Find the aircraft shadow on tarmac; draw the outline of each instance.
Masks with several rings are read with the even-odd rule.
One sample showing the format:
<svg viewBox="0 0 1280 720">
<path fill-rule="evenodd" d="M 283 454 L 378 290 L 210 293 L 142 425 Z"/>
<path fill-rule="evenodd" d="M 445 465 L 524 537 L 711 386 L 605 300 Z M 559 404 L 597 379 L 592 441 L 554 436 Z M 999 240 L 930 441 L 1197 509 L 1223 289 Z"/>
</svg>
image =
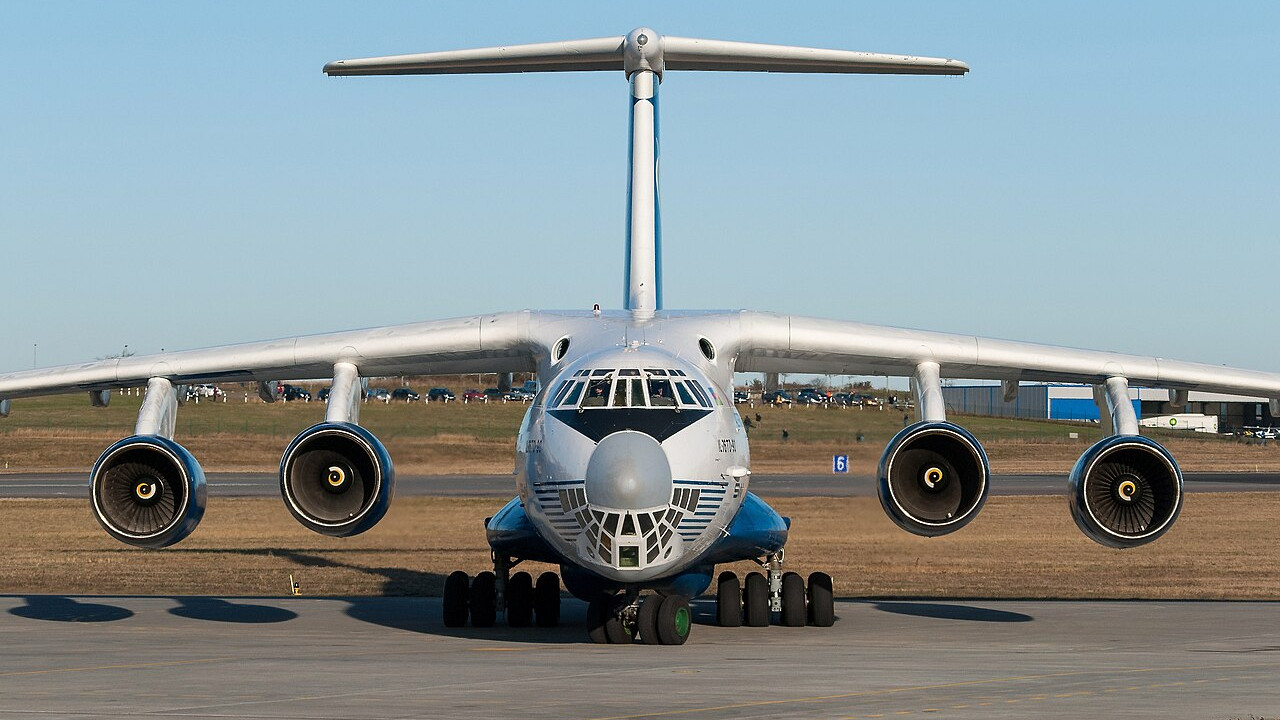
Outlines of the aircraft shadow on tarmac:
<svg viewBox="0 0 1280 720">
<path fill-rule="evenodd" d="M 63 596 L 54 596 L 41 595 L 22 597 L 27 605 L 11 608 L 8 613 L 21 618 L 47 621 L 87 623 L 110 622 L 128 619 L 134 615 L 133 611 L 119 606 L 90 602 L 84 602 Z"/>
<path fill-rule="evenodd" d="M 885 612 L 922 617 L 949 620 L 1008 623 L 1027 622 L 1034 620 L 1032 616 L 1016 612 L 1006 611 L 961 604 L 941 603 L 875 601 L 871 603 L 875 609 Z"/>
</svg>

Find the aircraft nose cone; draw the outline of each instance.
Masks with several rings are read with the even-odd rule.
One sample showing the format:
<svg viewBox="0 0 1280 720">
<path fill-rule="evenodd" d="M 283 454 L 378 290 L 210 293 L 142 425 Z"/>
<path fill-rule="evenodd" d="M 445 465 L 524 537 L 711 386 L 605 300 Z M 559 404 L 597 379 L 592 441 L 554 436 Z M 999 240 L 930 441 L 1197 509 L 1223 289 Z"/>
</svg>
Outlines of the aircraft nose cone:
<svg viewBox="0 0 1280 720">
<path fill-rule="evenodd" d="M 605 437 L 595 448 L 588 462 L 585 478 L 585 489 L 588 502 L 598 506 L 620 509 L 648 508 L 665 504 L 670 501 L 672 489 L 672 472 L 665 452 L 657 441 L 649 435 L 633 431 L 620 431 Z"/>
</svg>

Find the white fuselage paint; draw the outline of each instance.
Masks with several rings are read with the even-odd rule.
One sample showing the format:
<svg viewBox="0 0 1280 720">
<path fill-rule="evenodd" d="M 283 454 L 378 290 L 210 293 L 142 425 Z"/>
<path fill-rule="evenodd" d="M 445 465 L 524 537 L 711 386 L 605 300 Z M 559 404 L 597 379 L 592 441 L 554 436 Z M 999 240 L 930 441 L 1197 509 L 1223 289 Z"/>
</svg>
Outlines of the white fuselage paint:
<svg viewBox="0 0 1280 720">
<path fill-rule="evenodd" d="M 748 477 L 732 477 L 750 466 L 747 434 L 732 401 L 732 369 L 728 363 L 709 360 L 699 353 L 699 335 L 689 332 L 689 323 L 660 320 L 639 324 L 618 321 L 603 318 L 593 333 L 582 333 L 573 338 L 573 346 L 583 348 L 581 354 L 570 353 L 540 374 L 544 388 L 526 414 L 518 435 L 516 469 L 518 490 L 528 516 L 543 537 L 563 556 L 603 577 L 622 582 L 637 582 L 673 575 L 702 563 L 701 557 L 724 534 L 747 493 Z M 696 381 L 710 394 L 710 408 L 645 408 L 634 411 L 658 419 L 676 413 L 702 416 L 660 442 L 670 469 L 671 487 L 660 504 L 643 507 L 609 507 L 596 504 L 585 490 L 587 468 L 598 443 L 552 415 L 564 409 L 550 406 L 563 382 L 572 380 L 578 372 L 600 370 L 638 370 L 646 378 L 649 370 L 680 371 L 680 382 Z M 609 540 L 610 557 L 604 557 L 592 521 L 613 512 L 622 515 L 632 513 L 636 533 L 630 537 L 615 532 Z M 640 513 L 665 518 L 678 517 L 669 534 L 660 523 L 649 531 L 657 537 L 658 558 L 649 560 L 654 548 L 638 518 Z M 639 547 L 636 567 L 625 567 L 617 547 L 623 543 Z M 615 411 L 586 407 L 569 411 L 575 415 Z"/>
</svg>

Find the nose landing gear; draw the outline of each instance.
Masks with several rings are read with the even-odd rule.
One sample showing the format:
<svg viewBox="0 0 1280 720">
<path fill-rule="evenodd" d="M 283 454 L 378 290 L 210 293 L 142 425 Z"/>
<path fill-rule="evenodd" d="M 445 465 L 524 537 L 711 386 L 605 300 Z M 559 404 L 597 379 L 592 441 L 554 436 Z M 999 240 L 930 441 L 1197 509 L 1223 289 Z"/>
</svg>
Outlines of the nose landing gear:
<svg viewBox="0 0 1280 720">
<path fill-rule="evenodd" d="M 638 637 L 644 644 L 679 645 L 687 642 L 692 626 L 692 613 L 688 598 L 680 595 L 650 594 L 641 599 L 638 591 L 632 590 L 619 595 L 603 595 L 590 602 L 588 609 L 588 633 L 594 643 L 631 643 Z"/>
</svg>

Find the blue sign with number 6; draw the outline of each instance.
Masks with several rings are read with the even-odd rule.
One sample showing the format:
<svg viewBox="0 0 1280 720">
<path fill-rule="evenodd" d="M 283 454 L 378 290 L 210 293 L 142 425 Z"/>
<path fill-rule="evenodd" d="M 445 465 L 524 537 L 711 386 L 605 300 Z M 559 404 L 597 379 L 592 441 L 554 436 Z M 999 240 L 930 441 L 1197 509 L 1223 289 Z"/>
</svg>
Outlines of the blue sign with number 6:
<svg viewBox="0 0 1280 720">
<path fill-rule="evenodd" d="M 849 473 L 848 460 L 848 455 L 835 455 L 833 458 L 833 473 Z"/>
</svg>

